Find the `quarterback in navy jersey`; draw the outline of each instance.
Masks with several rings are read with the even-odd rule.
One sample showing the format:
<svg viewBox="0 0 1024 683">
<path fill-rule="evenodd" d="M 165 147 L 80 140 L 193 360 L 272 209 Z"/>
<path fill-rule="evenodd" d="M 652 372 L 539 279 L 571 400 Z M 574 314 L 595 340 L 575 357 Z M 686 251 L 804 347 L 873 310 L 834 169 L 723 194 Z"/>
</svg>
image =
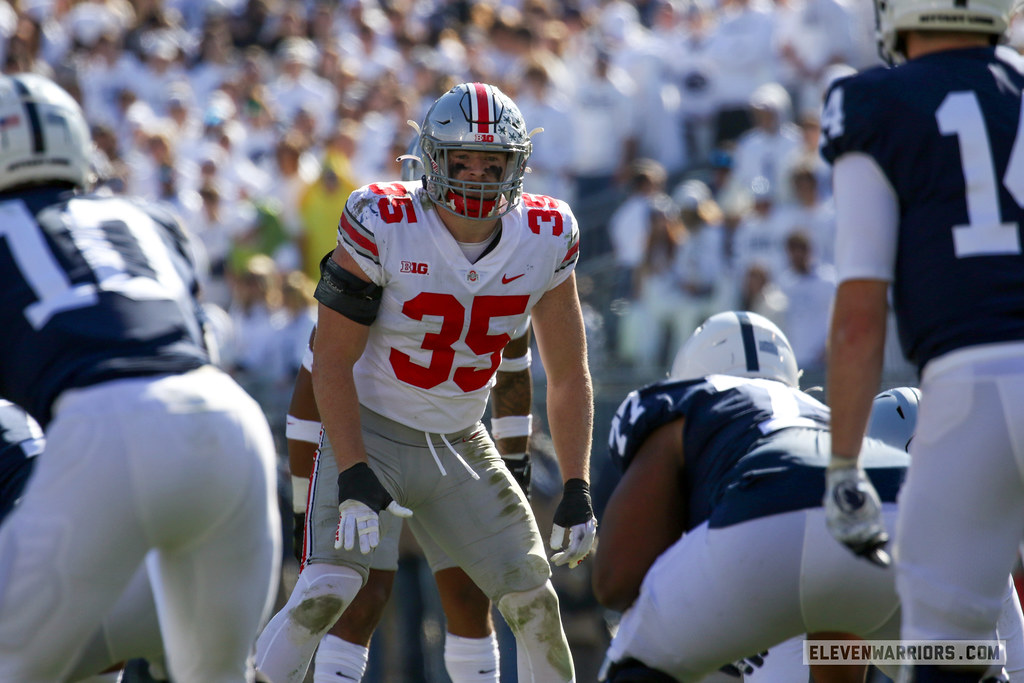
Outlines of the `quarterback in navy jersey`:
<svg viewBox="0 0 1024 683">
<path fill-rule="evenodd" d="M 170 671 L 175 680 L 248 682 L 253 679 L 252 651 L 258 630 L 272 603 L 280 544 L 273 441 L 261 409 L 230 377 L 211 366 L 204 344 L 194 272 L 185 235 L 171 215 L 133 199 L 86 193 L 91 180 L 89 131 L 77 102 L 56 84 L 35 74 L 0 76 L 0 118 L 4 140 L 0 150 L 0 292 L 0 395 L 22 407 L 44 427 L 48 451 L 35 467 L 20 502 L 0 528 L 0 680 L 32 683 L 65 679 L 103 619 L 145 563 L 149 567 Z"/>
<path fill-rule="evenodd" d="M 681 348 L 669 379 L 630 393 L 615 414 L 609 436 L 610 455 L 623 472 L 602 517 L 602 538 L 595 557 L 593 588 L 600 603 L 625 613 L 608 652 L 608 681 L 696 681 L 726 665 L 805 632 L 838 631 L 876 638 L 895 636 L 899 616 L 892 580 L 883 570 L 855 559 L 827 537 L 821 505 L 829 447 L 827 406 L 798 389 L 798 371 L 791 346 L 781 331 L 764 317 L 748 312 L 724 312 L 707 319 Z M 870 473 L 886 499 L 885 514 L 895 514 L 894 499 L 907 465 L 907 454 L 870 439 Z M 639 670 L 652 669 L 672 678 L 639 678 Z M 849 589 L 845 595 L 833 595 L 840 586 Z"/>
<path fill-rule="evenodd" d="M 881 49 L 895 66 L 870 70 L 833 83 L 827 93 L 822 116 L 821 154 L 832 164 L 837 225 L 836 260 L 839 281 L 831 322 L 827 401 L 832 408 L 832 452 L 825 503 L 832 535 L 862 556 L 887 565 L 888 557 L 882 550 L 888 537 L 876 495 L 857 463 L 871 401 L 880 380 L 889 295 L 904 354 L 920 369 L 922 398 L 911 469 L 901 496 L 897 580 L 904 608 L 903 639 L 991 639 L 1005 577 L 1015 560 L 1024 528 L 1024 307 L 1024 120 L 1021 103 L 1024 57 L 997 43 L 1006 29 L 1012 0 L 876 0 Z M 913 673 L 917 680 L 976 681 L 980 670 L 968 672 L 919 665 Z"/>
<path fill-rule="evenodd" d="M 1007 47 L 979 47 L 928 54 L 895 68 L 877 68 L 840 80 L 830 88 L 822 118 L 821 152 L 832 165 L 846 155 L 863 158 L 856 163 L 872 166 L 898 199 L 898 233 L 878 235 L 874 226 L 839 232 L 838 255 L 849 276 L 875 274 L 871 269 L 885 267 L 891 272 L 892 296 L 903 352 L 919 369 L 936 356 L 967 346 L 1024 339 L 1024 283 L 1020 225 L 1024 217 L 1024 142 L 1015 143 L 1021 115 L 1021 91 L 1024 87 L 1024 57 Z M 867 222 L 862 212 L 883 208 L 858 206 L 850 220 Z M 850 241 L 868 238 L 871 242 L 858 249 Z M 896 228 L 890 219 L 879 224 Z M 845 174 L 836 181 L 842 190 Z"/>
</svg>

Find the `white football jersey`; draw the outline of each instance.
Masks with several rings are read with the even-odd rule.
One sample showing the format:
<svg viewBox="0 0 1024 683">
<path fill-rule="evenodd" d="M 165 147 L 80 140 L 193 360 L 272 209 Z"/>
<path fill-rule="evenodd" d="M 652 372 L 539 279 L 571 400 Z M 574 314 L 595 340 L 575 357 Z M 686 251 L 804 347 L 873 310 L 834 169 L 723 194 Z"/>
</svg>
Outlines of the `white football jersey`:
<svg viewBox="0 0 1024 683">
<path fill-rule="evenodd" d="M 526 322 L 532 308 L 545 293 L 568 279 L 577 262 L 579 230 L 568 204 L 546 196 L 525 194 L 517 207 L 502 218 L 499 241 L 475 263 L 470 263 L 418 182 L 371 184 L 351 193 L 339 224 L 339 240 L 372 281 L 384 289 L 380 311 L 370 331 L 366 350 L 353 369 L 360 402 L 373 411 L 414 428 L 435 433 L 449 433 L 465 429 L 482 417 L 503 347 Z"/>
</svg>

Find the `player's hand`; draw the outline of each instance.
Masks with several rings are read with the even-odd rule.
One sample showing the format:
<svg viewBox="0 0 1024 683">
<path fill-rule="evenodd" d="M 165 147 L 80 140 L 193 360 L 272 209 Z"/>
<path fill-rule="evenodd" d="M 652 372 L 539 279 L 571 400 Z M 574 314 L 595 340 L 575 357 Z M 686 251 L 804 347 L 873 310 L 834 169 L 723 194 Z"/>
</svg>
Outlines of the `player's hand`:
<svg viewBox="0 0 1024 683">
<path fill-rule="evenodd" d="M 833 455 L 826 473 L 826 489 L 824 503 L 827 526 L 832 535 L 856 554 L 882 567 L 888 567 L 891 561 L 884 548 L 889 539 L 882 520 L 880 497 L 856 459 Z"/>
<path fill-rule="evenodd" d="M 555 566 L 568 565 L 571 569 L 579 566 L 592 549 L 596 536 L 597 524 L 592 507 L 588 484 L 584 480 L 575 478 L 565 481 L 562 498 L 554 514 L 552 532 L 550 540 L 550 548 L 560 551 L 552 556 L 551 561 Z"/>
<path fill-rule="evenodd" d="M 361 554 L 367 554 L 379 544 L 379 512 L 385 509 L 399 517 L 406 518 L 412 515 L 412 511 L 398 504 L 386 490 L 367 463 L 357 463 L 339 474 L 338 479 L 340 516 L 334 545 L 336 549 L 353 550 L 357 537 Z"/>
<path fill-rule="evenodd" d="M 529 453 L 502 454 L 504 462 L 515 480 L 519 485 L 525 495 L 529 500 L 531 492 L 531 481 L 532 469 L 530 455 Z"/>
<path fill-rule="evenodd" d="M 754 673 L 754 669 L 764 666 L 764 657 L 768 656 L 768 651 L 766 650 L 757 654 L 740 659 L 719 668 L 721 672 L 733 677 L 737 678 Z"/>
</svg>

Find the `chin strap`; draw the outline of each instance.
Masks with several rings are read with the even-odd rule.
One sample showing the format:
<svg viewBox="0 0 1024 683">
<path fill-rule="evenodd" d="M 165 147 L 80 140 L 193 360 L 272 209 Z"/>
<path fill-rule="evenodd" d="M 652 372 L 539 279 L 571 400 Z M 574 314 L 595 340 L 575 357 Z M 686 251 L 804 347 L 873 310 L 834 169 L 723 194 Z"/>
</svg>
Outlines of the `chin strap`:
<svg viewBox="0 0 1024 683">
<path fill-rule="evenodd" d="M 457 193 L 453 190 L 449 190 L 447 195 L 448 205 L 455 213 L 472 218 L 485 218 L 493 213 L 498 200 L 482 200 L 468 197 L 462 194 Z"/>
</svg>

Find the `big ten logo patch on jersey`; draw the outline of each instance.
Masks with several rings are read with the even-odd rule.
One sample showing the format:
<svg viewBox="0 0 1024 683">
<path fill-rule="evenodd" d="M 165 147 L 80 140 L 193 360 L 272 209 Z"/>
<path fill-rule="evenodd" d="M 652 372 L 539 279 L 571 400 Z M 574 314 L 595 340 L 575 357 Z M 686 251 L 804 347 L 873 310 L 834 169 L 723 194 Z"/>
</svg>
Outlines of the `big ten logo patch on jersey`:
<svg viewBox="0 0 1024 683">
<path fill-rule="evenodd" d="M 407 261 L 402 260 L 401 263 L 400 273 L 406 273 L 421 274 L 425 275 L 428 274 L 428 264 L 419 262 Z"/>
</svg>

